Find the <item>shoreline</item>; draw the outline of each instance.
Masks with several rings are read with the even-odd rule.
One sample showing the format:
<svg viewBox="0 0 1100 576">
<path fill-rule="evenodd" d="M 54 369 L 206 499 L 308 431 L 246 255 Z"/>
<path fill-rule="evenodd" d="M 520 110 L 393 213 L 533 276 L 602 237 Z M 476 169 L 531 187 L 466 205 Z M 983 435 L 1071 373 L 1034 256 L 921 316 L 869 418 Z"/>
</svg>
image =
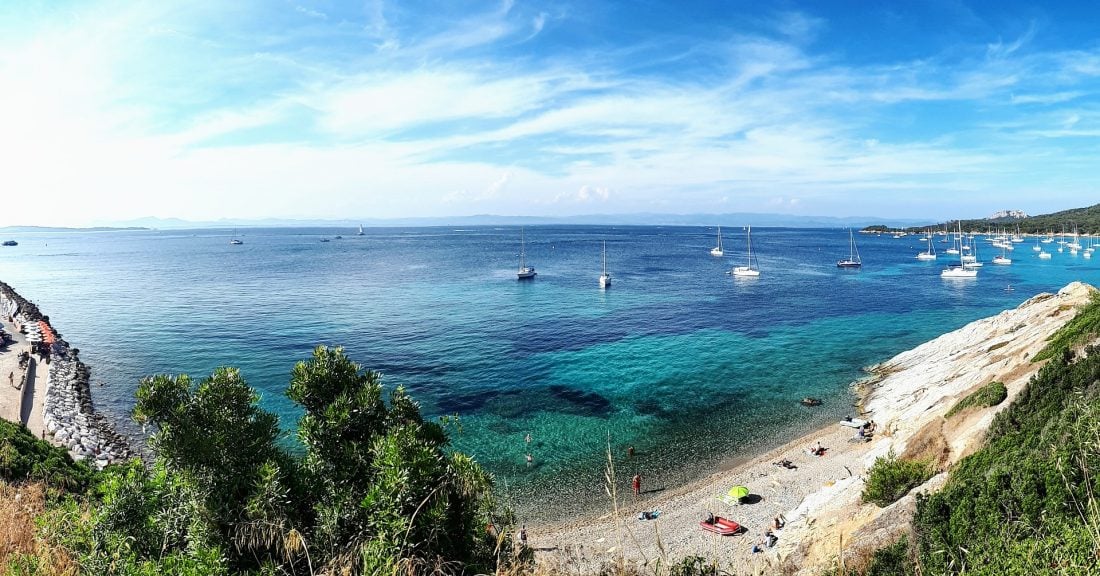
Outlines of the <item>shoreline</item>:
<svg viewBox="0 0 1100 576">
<path fill-rule="evenodd" d="M 870 442 L 853 443 L 854 429 L 843 426 L 838 422 L 821 427 L 727 469 L 715 471 L 671 491 L 647 496 L 644 483 L 641 498 L 635 501 L 631 497 L 628 477 L 618 483 L 621 497 L 620 522 L 624 530 L 623 548 L 626 560 L 645 565 L 660 559 L 662 564 L 692 555 L 699 555 L 722 566 L 745 565 L 758 569 L 779 565 L 774 553 L 752 554 L 751 547 L 761 541 L 777 515 L 783 514 L 789 523 L 797 519 L 792 513 L 807 496 L 820 489 L 836 486 L 862 472 L 862 461 L 874 445 Z M 559 562 L 581 563 L 584 569 L 595 570 L 601 563 L 612 562 L 619 551 L 609 497 L 607 513 L 527 527 L 530 540 L 541 562 L 552 564 Z M 723 537 L 703 532 L 697 524 L 710 513 L 731 518 L 745 527 L 741 535 Z M 746 485 L 750 491 L 749 503 L 731 507 L 717 499 L 725 490 L 736 485 Z M 828 450 L 824 456 L 811 456 L 806 449 L 818 441 Z M 647 521 L 636 519 L 642 510 L 661 510 L 658 519 Z M 797 468 L 788 470 L 773 463 L 782 459 L 789 459 Z M 773 531 L 783 541 L 784 529 Z"/>
<path fill-rule="evenodd" d="M 5 327 L 14 333 L 15 344 L 0 354 L 6 366 L 22 354 L 27 353 L 26 369 L 20 364 L 23 381 L 16 390 L 4 389 L 5 405 L 17 396 L 20 408 L 17 419 L 10 417 L 11 413 L 4 414 L 9 420 L 25 426 L 36 435 L 68 450 L 75 460 L 87 460 L 98 468 L 133 457 L 136 453 L 125 438 L 116 432 L 112 423 L 95 409 L 90 387 L 91 369 L 79 359 L 79 349 L 70 346 L 37 306 L 24 298 L 9 285 L 0 280 L 0 313 Z"/>
<path fill-rule="evenodd" d="M 1013 308 L 970 323 L 867 368 L 868 376 L 851 383 L 858 402 L 851 415 L 877 421 L 873 441 L 850 443 L 854 430 L 836 423 L 814 430 L 729 470 L 714 471 L 668 493 L 642 494 L 638 501 L 631 499 L 629 478 L 616 479 L 622 505 L 616 519 L 608 497 L 606 513 L 526 528 L 540 564 L 588 574 L 622 559 L 629 564 L 652 567 L 658 559 L 663 566 L 696 555 L 734 574 L 776 573 L 787 570 L 816 575 L 842 554 L 850 560 L 859 557 L 855 550 L 872 550 L 892 542 L 906 529 L 917 491 L 938 489 L 948 474 L 942 472 L 891 506 L 883 508 L 861 502 L 865 474 L 877 458 L 894 450 L 899 457 L 920 458 L 930 437 L 943 446 L 943 470 L 976 448 L 996 413 L 1008 406 L 1042 364 L 1032 364 L 1029 359 L 1045 345 L 1046 339 L 1072 317 L 1075 305 L 1084 303 L 1095 289 L 1073 282 L 1055 294 L 1041 293 Z M 943 414 L 968 393 L 994 379 L 1004 381 L 1010 393 L 1007 401 L 946 423 Z M 742 535 L 721 537 L 703 531 L 698 524 L 709 513 L 731 517 L 747 529 Z M 716 498 L 733 485 L 744 485 L 760 499 L 750 504 L 729 507 Z M 787 519 L 775 547 L 756 554 L 751 551 L 779 513 Z M 818 440 L 829 449 L 824 457 L 807 455 L 806 446 Z M 640 510 L 661 509 L 657 520 L 637 520 Z M 781 458 L 790 459 L 799 469 L 791 471 L 771 464 Z"/>
</svg>

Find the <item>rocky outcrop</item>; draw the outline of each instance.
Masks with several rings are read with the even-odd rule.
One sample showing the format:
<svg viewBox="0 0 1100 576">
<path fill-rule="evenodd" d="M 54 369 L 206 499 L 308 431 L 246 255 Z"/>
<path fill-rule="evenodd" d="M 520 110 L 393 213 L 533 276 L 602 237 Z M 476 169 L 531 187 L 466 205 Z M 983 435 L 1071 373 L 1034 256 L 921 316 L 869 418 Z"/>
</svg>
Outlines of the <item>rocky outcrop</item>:
<svg viewBox="0 0 1100 576">
<path fill-rule="evenodd" d="M 1014 309 L 971 323 L 871 368 L 874 377 L 860 383 L 864 417 L 876 421 L 879 431 L 856 476 L 834 484 L 806 497 L 788 516 L 791 520 L 776 554 L 793 572 L 815 574 L 842 555 L 850 562 L 900 536 L 907 529 L 915 492 L 939 490 L 948 475 L 939 474 L 890 507 L 882 508 L 860 502 L 866 472 L 878 457 L 891 453 L 932 458 L 940 468 L 949 471 L 951 465 L 978 448 L 995 414 L 1008 406 L 1042 365 L 1030 361 L 1047 343 L 1047 339 L 1075 315 L 1077 307 L 1087 303 L 1096 289 L 1076 281 L 1055 294 L 1039 294 Z M 995 379 L 1005 383 L 1009 397 L 999 405 L 944 418 L 946 412 L 968 394 Z"/>
</svg>

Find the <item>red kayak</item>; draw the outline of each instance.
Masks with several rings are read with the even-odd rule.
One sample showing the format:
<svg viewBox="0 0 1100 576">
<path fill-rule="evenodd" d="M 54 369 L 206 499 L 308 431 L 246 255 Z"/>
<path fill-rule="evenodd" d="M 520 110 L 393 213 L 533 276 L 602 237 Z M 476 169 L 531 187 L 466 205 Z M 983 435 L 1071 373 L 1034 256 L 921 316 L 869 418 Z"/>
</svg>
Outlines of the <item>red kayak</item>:
<svg viewBox="0 0 1100 576">
<path fill-rule="evenodd" d="M 713 532 L 720 535 L 730 535 L 738 533 L 742 527 L 738 523 L 732 520 L 720 516 L 714 518 L 713 524 L 705 520 L 700 522 L 700 526 L 705 530 Z"/>
</svg>

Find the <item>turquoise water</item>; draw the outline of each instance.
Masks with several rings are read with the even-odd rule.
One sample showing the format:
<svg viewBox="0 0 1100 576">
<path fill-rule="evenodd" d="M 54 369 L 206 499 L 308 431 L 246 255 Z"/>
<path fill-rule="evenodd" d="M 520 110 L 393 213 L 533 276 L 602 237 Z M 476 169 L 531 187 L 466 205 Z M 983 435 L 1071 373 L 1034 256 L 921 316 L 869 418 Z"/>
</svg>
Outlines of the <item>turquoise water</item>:
<svg viewBox="0 0 1100 576">
<path fill-rule="evenodd" d="M 847 230 L 753 229 L 763 276 L 746 280 L 724 274 L 743 259 L 743 231 L 725 227 L 726 258 L 710 257 L 715 231 L 700 227 L 539 226 L 526 228 L 528 261 L 540 271 L 534 282 L 516 282 L 518 228 L 375 228 L 358 238 L 352 230 L 248 229 L 242 246 L 229 246 L 230 230 L 21 234 L 18 247 L 0 249 L 0 278 L 40 305 L 93 370 L 93 394 L 100 408 L 124 421 L 139 377 L 154 373 L 207 374 L 219 365 L 237 365 L 288 429 L 299 415 L 282 394 L 292 366 L 318 344 L 341 344 L 362 365 L 381 371 L 388 386 L 406 385 L 430 415 L 459 414 L 453 444 L 489 467 L 522 514 L 554 517 L 556 503 L 566 500 L 596 507 L 603 501 L 603 455 L 609 440 L 617 458 L 633 445 L 637 456 L 619 462 L 624 478 L 641 471 L 651 488 L 672 487 L 783 442 L 851 412 L 851 385 L 868 366 L 973 320 L 1016 305 L 1037 292 L 1055 290 L 1076 279 L 1096 283 L 1100 266 L 1079 256 L 1055 253 L 1052 260 L 1040 261 L 1027 243 L 1017 246 L 1012 267 L 985 266 L 975 281 L 945 281 L 938 276 L 947 259 L 925 264 L 912 257 L 924 247 L 917 238 L 857 237 L 865 263 L 863 271 L 836 270 L 835 260 L 847 255 Z M 606 241 L 613 287 L 598 289 L 601 241 Z M 826 399 L 825 406 L 809 410 L 796 402 L 808 394 Z M 995 250 L 982 242 L 982 259 L 992 258 Z"/>
</svg>

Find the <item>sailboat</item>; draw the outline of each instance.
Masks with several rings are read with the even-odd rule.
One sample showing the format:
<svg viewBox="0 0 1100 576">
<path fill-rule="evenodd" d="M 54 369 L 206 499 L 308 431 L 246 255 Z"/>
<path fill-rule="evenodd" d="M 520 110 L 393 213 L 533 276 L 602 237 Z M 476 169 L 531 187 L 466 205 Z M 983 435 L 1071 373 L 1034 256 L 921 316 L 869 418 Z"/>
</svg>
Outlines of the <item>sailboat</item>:
<svg viewBox="0 0 1100 576">
<path fill-rule="evenodd" d="M 230 245 L 242 245 L 243 241 L 237 238 L 236 239 L 237 233 L 236 229 L 234 229 L 233 236 L 229 242 Z"/>
<path fill-rule="evenodd" d="M 358 229 L 357 236 L 361 236 L 365 235 L 363 228 L 364 227 L 360 224 Z"/>
<path fill-rule="evenodd" d="M 1002 247 L 1002 254 L 993 258 L 991 263 L 998 265 L 1008 265 L 1012 264 L 1012 260 L 1007 258 L 1007 247 Z"/>
<path fill-rule="evenodd" d="M 927 243 L 927 250 L 918 254 L 916 258 L 923 261 L 934 260 L 937 258 L 934 246 L 931 241 L 930 236 Z"/>
<path fill-rule="evenodd" d="M 951 266 L 943 270 L 941 273 L 941 278 L 976 278 L 978 271 L 975 267 L 967 267 L 963 265 L 961 254 L 960 255 L 960 261 L 958 266 Z M 959 237 L 961 238 L 962 234 L 961 229 L 961 223 L 960 221 Z"/>
<path fill-rule="evenodd" d="M 717 257 L 723 257 L 724 253 L 722 245 L 722 240 L 721 229 L 718 225 L 717 242 L 717 246 L 711 249 L 710 252 L 711 255 Z"/>
<path fill-rule="evenodd" d="M 537 274 L 534 268 L 526 265 L 525 258 L 525 243 L 523 230 L 521 227 L 521 243 L 520 262 L 517 274 L 517 280 L 524 280 L 533 279 Z"/>
<path fill-rule="evenodd" d="M 752 250 L 751 239 L 751 226 L 746 226 L 746 232 L 748 251 L 747 265 L 735 267 L 731 270 L 731 274 L 735 276 L 748 277 L 758 277 L 760 274 L 759 265 Z"/>
<path fill-rule="evenodd" d="M 841 260 L 837 261 L 837 268 L 860 268 L 862 264 L 860 256 L 854 242 L 854 236 L 851 229 L 849 229 L 850 243 L 850 255 L 848 259 Z"/>
<path fill-rule="evenodd" d="M 611 275 L 607 272 L 606 259 L 606 242 L 603 242 L 602 259 L 602 273 L 599 279 L 599 283 L 600 287 L 605 289 L 611 286 Z"/>
</svg>

